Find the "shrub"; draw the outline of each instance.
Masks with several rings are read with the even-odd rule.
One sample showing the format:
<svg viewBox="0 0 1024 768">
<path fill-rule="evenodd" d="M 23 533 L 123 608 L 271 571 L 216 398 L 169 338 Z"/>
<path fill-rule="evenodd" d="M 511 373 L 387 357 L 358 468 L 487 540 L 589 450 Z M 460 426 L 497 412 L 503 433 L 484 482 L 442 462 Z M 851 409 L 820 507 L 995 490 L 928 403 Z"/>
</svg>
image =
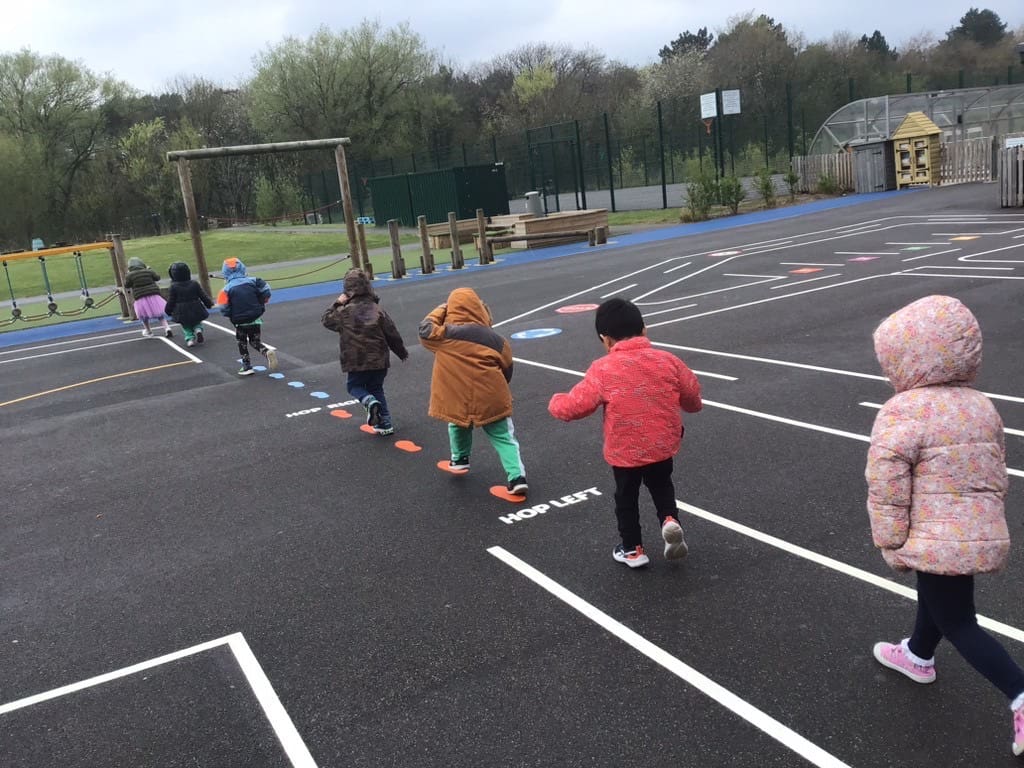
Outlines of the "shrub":
<svg viewBox="0 0 1024 768">
<path fill-rule="evenodd" d="M 831 175 L 825 174 L 818 179 L 817 191 L 822 194 L 829 195 L 836 195 L 839 191 L 839 184 Z"/>
<path fill-rule="evenodd" d="M 765 167 L 759 169 L 756 178 L 756 183 L 758 191 L 764 202 L 765 208 L 774 208 L 776 205 L 776 194 L 773 177 L 769 169 Z"/>
<path fill-rule="evenodd" d="M 740 204 L 746 196 L 746 192 L 740 180 L 734 176 L 725 176 L 719 183 L 719 191 L 721 203 L 729 208 L 734 216 L 738 214 Z"/>
<path fill-rule="evenodd" d="M 710 210 L 719 197 L 719 186 L 717 181 L 712 177 L 700 173 L 694 180 L 687 184 L 687 194 L 686 207 L 692 221 L 703 221 L 708 219 Z"/>
<path fill-rule="evenodd" d="M 784 178 L 789 191 L 789 196 L 791 201 L 795 200 L 797 192 L 797 187 L 800 181 L 800 177 L 791 166 Z"/>
</svg>

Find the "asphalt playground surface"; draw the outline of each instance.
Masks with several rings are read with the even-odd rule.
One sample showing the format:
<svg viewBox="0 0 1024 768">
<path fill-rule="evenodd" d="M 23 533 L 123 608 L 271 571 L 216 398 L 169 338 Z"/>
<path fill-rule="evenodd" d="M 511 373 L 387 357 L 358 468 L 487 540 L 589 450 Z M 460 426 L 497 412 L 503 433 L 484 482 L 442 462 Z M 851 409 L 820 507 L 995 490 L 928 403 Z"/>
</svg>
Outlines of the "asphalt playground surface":
<svg viewBox="0 0 1024 768">
<path fill-rule="evenodd" d="M 710 766 L 993 767 L 1014 765 L 1008 704 L 947 645 L 939 647 L 937 684 L 921 687 L 875 663 L 871 645 L 908 634 L 915 611 L 911 579 L 888 570 L 870 542 L 863 471 L 872 418 L 891 392 L 874 359 L 870 333 L 884 317 L 915 298 L 938 292 L 960 297 L 979 317 L 986 343 L 979 389 L 992 395 L 1006 425 L 1011 488 L 1006 507 L 1015 553 L 1006 572 L 978 578 L 978 615 L 1018 661 L 1024 662 L 1023 556 L 1024 390 L 1021 383 L 1024 214 L 998 210 L 991 184 L 857 199 L 616 240 L 606 248 L 565 247 L 435 276 L 375 283 L 412 352 L 408 363 L 394 362 L 385 387 L 398 432 L 390 439 L 364 434 L 337 365 L 337 337 L 318 324 L 338 285 L 278 295 L 265 316 L 264 339 L 278 349 L 281 369 L 240 380 L 233 334 L 208 327 L 205 345 L 186 351 L 182 339 L 142 339 L 138 327 L 96 323 L 0 335 L 0 764 L 6 768 L 150 766 Z M 690 557 L 665 562 L 649 497 L 641 499 L 650 567 L 632 571 L 613 561 L 612 476 L 601 456 L 601 416 L 563 425 L 546 414 L 550 394 L 570 388 L 601 350 L 589 308 L 611 294 L 639 302 L 653 340 L 683 358 L 701 379 L 706 409 L 689 417 L 674 477 Z M 510 504 L 488 492 L 505 477 L 481 432 L 465 478 L 436 469 L 448 457 L 446 427 L 426 416 L 432 356 L 416 342 L 418 320 L 461 284 L 475 288 L 491 308 L 500 332 L 515 338 L 514 418 L 530 485 L 528 501 Z"/>
</svg>

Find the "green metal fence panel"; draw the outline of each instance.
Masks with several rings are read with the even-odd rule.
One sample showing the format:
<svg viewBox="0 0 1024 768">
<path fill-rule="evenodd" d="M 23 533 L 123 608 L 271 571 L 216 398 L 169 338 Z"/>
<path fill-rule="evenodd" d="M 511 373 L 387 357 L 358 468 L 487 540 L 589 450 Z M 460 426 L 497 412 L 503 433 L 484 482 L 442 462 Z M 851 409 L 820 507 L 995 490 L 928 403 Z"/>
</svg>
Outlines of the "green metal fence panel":
<svg viewBox="0 0 1024 768">
<path fill-rule="evenodd" d="M 458 201 L 457 214 L 460 219 L 473 218 L 477 208 L 483 209 L 486 216 L 503 215 L 510 213 L 504 164 L 498 163 L 452 169 L 457 189 Z"/>
<path fill-rule="evenodd" d="M 369 185 L 373 208 L 373 214 L 379 226 L 391 219 L 398 219 L 403 226 L 414 226 L 415 218 L 410 192 L 409 175 L 397 175 L 384 177 L 370 178 Z"/>
<path fill-rule="evenodd" d="M 429 223 L 441 223 L 447 221 L 449 211 L 458 211 L 458 198 L 457 183 L 452 169 L 434 171 L 407 175 L 414 214 L 409 226 L 414 225 L 416 216 L 424 215 Z"/>
</svg>

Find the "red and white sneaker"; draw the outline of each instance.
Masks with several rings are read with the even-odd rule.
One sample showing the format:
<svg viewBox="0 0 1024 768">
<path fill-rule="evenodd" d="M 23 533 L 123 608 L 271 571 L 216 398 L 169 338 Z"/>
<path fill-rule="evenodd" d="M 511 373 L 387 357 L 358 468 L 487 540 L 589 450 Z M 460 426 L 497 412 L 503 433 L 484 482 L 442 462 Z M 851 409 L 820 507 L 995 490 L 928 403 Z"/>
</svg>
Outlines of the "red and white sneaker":
<svg viewBox="0 0 1024 768">
<path fill-rule="evenodd" d="M 631 568 L 638 568 L 649 564 L 649 557 L 645 554 L 642 546 L 638 545 L 633 549 L 627 551 L 622 544 L 618 544 L 613 550 L 613 558 L 618 562 L 624 563 Z"/>
<path fill-rule="evenodd" d="M 909 657 L 904 642 L 900 644 L 893 644 L 885 642 L 876 643 L 873 648 L 874 657 L 882 665 L 899 672 L 915 682 L 922 684 L 929 684 L 935 682 L 936 674 L 933 664 L 921 664 Z"/>
<path fill-rule="evenodd" d="M 685 557 L 688 553 L 688 548 L 683 536 L 683 532 L 681 527 L 677 520 L 671 516 L 666 516 L 661 529 L 663 539 L 665 544 L 664 555 L 666 559 L 680 559 Z"/>
</svg>

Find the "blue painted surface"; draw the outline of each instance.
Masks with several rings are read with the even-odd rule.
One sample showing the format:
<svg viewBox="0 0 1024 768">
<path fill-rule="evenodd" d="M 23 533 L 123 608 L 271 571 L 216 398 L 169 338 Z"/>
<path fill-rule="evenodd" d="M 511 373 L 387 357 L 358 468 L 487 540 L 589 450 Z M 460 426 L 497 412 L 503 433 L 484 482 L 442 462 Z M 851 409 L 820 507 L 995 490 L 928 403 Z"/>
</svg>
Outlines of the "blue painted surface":
<svg viewBox="0 0 1024 768">
<path fill-rule="evenodd" d="M 511 338 L 516 340 L 541 338 L 553 336 L 561 333 L 563 329 L 557 328 L 542 328 L 538 329 L 531 329 L 510 334 Z"/>
<path fill-rule="evenodd" d="M 799 217 L 806 214 L 839 209 L 876 201 L 897 195 L 914 194 L 913 189 L 856 195 L 820 201 L 781 209 L 767 210 L 691 224 L 685 224 L 639 233 L 614 237 L 608 245 L 592 247 L 582 244 L 573 244 L 504 255 L 498 262 L 482 267 L 473 264 L 473 271 L 497 269 L 578 254 L 652 243 Z M 112 316 L 37 328 L 0 333 L 0 348 L 125 328 L 125 322 Z M 273 302 L 283 302 L 338 295 L 338 280 L 329 282 L 273 290 Z M 386 289 L 396 284 L 437 279 L 462 272 L 441 266 L 434 275 L 409 274 L 401 280 L 392 280 L 390 273 L 377 274 L 374 283 L 375 290 Z"/>
</svg>

